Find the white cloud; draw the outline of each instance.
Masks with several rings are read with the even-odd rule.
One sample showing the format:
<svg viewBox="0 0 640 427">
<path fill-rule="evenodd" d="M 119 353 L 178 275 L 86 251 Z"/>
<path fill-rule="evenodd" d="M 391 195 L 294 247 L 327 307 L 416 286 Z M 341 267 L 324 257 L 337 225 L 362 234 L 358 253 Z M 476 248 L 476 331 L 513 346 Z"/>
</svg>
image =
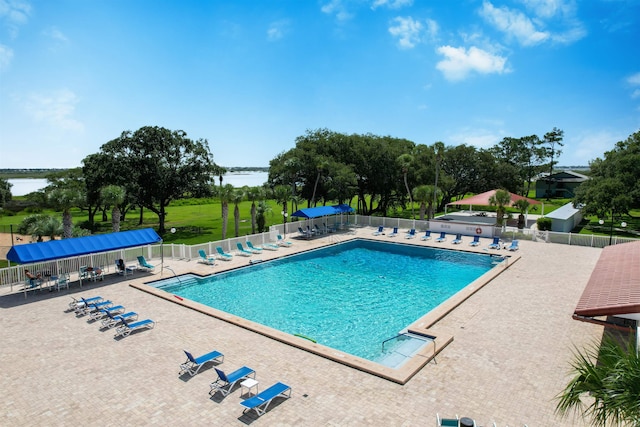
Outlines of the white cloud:
<svg viewBox="0 0 640 427">
<path fill-rule="evenodd" d="M 480 128 L 476 129 L 468 128 L 464 128 L 458 132 L 447 136 L 447 143 L 453 145 L 465 144 L 471 146 L 481 149 L 487 149 L 493 146 L 503 138 L 499 133 L 485 129 Z"/>
<path fill-rule="evenodd" d="M 0 71 L 1 71 L 7 68 L 11 62 L 13 57 L 13 50 L 7 46 L 0 44 Z"/>
<path fill-rule="evenodd" d="M 495 73 L 502 74 L 510 71 L 507 66 L 507 59 L 473 46 L 467 50 L 463 47 L 456 48 L 449 46 L 442 46 L 437 49 L 437 52 L 446 58 L 437 63 L 436 68 L 444 74 L 445 78 L 451 81 L 456 81 L 465 79 L 469 74 L 474 72 L 482 74 L 488 74 Z"/>
<path fill-rule="evenodd" d="M 631 98 L 636 99 L 636 98 L 640 98 L 640 88 L 637 87 L 640 86 L 640 72 L 630 76 L 626 79 L 627 83 L 631 86 L 633 90 L 631 94 Z"/>
<path fill-rule="evenodd" d="M 531 20 L 521 12 L 511 10 L 506 7 L 495 8 L 490 2 L 485 1 L 480 12 L 485 19 L 499 30 L 516 39 L 524 46 L 531 46 L 541 43 L 550 38 L 549 32 L 538 31 Z"/>
<path fill-rule="evenodd" d="M 56 41 L 63 42 L 67 43 L 68 39 L 58 28 L 54 26 L 55 27 L 50 27 L 44 30 L 43 33 L 46 36 Z"/>
<path fill-rule="evenodd" d="M 34 119 L 38 122 L 45 123 L 53 127 L 73 131 L 83 131 L 84 125 L 73 117 L 75 108 L 79 101 L 78 97 L 71 91 L 67 89 L 63 89 L 47 93 L 34 93 L 28 96 L 22 103 L 24 110 Z"/>
<path fill-rule="evenodd" d="M 416 44 L 420 42 L 420 34 L 423 28 L 422 24 L 410 17 L 397 17 L 393 19 L 393 25 L 389 27 L 389 33 L 398 39 L 398 44 L 401 48 L 406 49 L 413 48 Z"/>
<path fill-rule="evenodd" d="M 413 0 L 374 0 L 372 4 L 371 8 L 375 10 L 376 8 L 385 6 L 391 9 L 398 9 L 406 6 L 410 6 L 413 4 Z"/>
<path fill-rule="evenodd" d="M 344 21 L 350 19 L 353 15 L 348 12 L 342 0 L 331 0 L 320 8 L 322 12 L 331 15 L 335 15 L 338 21 Z"/>
<path fill-rule="evenodd" d="M 17 37 L 19 30 L 19 26 L 24 24 L 27 22 L 31 12 L 31 5 L 27 1 L 21 0 L 0 0 L 0 19 L 5 22 L 11 38 Z"/>
<path fill-rule="evenodd" d="M 568 4 L 573 2 L 568 2 L 561 0 L 522 0 L 522 4 L 523 3 L 538 16 L 542 18 L 548 18 L 552 17 L 557 14 L 559 10 L 566 8 Z"/>
<path fill-rule="evenodd" d="M 289 25 L 289 21 L 285 20 L 273 22 L 269 25 L 267 32 L 267 37 L 269 41 L 276 41 L 282 39 L 288 31 Z"/>
<path fill-rule="evenodd" d="M 604 158 L 604 153 L 613 149 L 618 141 L 626 140 L 628 136 L 620 133 L 607 130 L 584 130 L 573 138 L 565 138 L 563 150 L 563 153 L 558 160 L 561 165 L 566 166 L 586 165 L 597 158 Z"/>
<path fill-rule="evenodd" d="M 627 82 L 631 85 L 637 86 L 636 85 L 640 86 L 640 72 L 637 73 L 627 78 Z"/>
</svg>

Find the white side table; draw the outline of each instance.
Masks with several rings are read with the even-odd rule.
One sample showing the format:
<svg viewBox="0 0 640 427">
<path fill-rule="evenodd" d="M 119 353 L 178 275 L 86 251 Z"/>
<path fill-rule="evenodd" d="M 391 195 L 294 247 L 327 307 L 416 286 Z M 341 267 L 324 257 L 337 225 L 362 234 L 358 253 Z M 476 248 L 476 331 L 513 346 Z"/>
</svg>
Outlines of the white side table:
<svg viewBox="0 0 640 427">
<path fill-rule="evenodd" d="M 256 380 L 252 378 L 248 378 L 241 383 L 241 395 L 245 394 L 243 390 L 245 387 L 247 390 L 247 394 L 251 394 L 251 389 L 255 386 L 256 390 L 255 394 L 258 394 L 258 386 L 259 382 Z"/>
</svg>

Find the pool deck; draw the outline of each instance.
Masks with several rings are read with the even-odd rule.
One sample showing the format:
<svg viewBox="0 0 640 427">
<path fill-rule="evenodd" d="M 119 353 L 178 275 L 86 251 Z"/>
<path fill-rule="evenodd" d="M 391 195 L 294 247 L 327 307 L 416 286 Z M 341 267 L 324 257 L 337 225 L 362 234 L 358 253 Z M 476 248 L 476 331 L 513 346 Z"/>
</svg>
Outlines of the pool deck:
<svg viewBox="0 0 640 427">
<path fill-rule="evenodd" d="M 55 292 L 34 292 L 25 299 L 22 293 L 9 293 L 7 288 L 0 289 L 0 361 L 5 369 L 1 379 L 0 424 L 18 426 L 115 425 L 218 425 L 349 426 L 370 425 L 403 426 L 436 425 L 435 415 L 473 417 L 479 426 L 496 425 L 561 426 L 587 426 L 580 418 L 558 419 L 554 414 L 554 397 L 564 388 L 574 346 L 581 347 L 602 337 L 602 327 L 573 320 L 571 316 L 599 256 L 601 249 L 520 241 L 519 260 L 429 328 L 441 334 L 453 336 L 453 341 L 404 385 L 399 384 L 338 363 L 130 287 L 171 275 L 169 271 L 137 272 L 127 278 L 108 272 L 105 281 Z M 228 372 L 245 365 L 255 369 L 260 391 L 279 380 L 293 387 L 291 399 L 276 399 L 261 418 L 252 413 L 243 415 L 239 387 L 225 398 L 208 396 L 209 384 L 218 377 L 210 364 L 193 377 L 178 377 L 179 364 L 185 361 L 183 348 L 198 356 L 215 349 L 226 355 L 219 367 Z M 156 321 L 156 327 L 116 340 L 113 330 L 99 331 L 99 322 L 92 323 L 66 311 L 71 297 L 100 295 Z M 469 236 L 462 245 L 419 241 L 419 237 L 408 240 L 403 237 L 372 236 L 373 229 L 365 227 L 348 234 L 331 234 L 310 240 L 289 239 L 294 246 L 252 257 L 263 260 L 356 237 L 468 250 Z M 165 264 L 178 274 L 192 272 L 200 275 L 248 264 L 251 258 L 237 257 L 212 267 L 193 261 L 166 260 Z M 477 251 L 486 253 L 490 239 L 483 238 Z M 493 253 L 515 254 L 502 250 Z"/>
</svg>

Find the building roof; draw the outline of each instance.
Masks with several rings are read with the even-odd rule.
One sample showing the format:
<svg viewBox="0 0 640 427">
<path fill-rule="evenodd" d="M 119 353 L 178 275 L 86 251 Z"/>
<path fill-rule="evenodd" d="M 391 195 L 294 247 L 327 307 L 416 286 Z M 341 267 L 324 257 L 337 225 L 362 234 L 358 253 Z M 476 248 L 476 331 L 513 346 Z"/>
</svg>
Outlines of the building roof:
<svg viewBox="0 0 640 427">
<path fill-rule="evenodd" d="M 491 206 L 489 199 L 499 190 L 495 189 L 471 197 L 456 201 L 448 203 L 447 205 L 466 205 L 487 206 Z M 512 193 L 508 193 L 511 195 L 511 202 L 512 204 L 517 201 L 523 199 L 527 201 L 532 204 L 537 204 L 541 203 L 536 200 L 521 196 Z"/>
<path fill-rule="evenodd" d="M 575 310 L 576 315 L 588 317 L 640 313 L 640 241 L 605 247 L 593 271 Z"/>
<path fill-rule="evenodd" d="M 580 173 L 568 170 L 564 170 L 555 173 L 551 175 L 547 174 L 545 175 L 541 175 L 538 179 L 538 181 L 543 182 L 549 181 L 566 182 L 583 182 L 589 179 L 589 177 Z"/>
<path fill-rule="evenodd" d="M 547 218 L 564 220 L 569 218 L 581 210 L 574 207 L 572 202 L 570 202 L 555 210 L 546 215 Z"/>
</svg>

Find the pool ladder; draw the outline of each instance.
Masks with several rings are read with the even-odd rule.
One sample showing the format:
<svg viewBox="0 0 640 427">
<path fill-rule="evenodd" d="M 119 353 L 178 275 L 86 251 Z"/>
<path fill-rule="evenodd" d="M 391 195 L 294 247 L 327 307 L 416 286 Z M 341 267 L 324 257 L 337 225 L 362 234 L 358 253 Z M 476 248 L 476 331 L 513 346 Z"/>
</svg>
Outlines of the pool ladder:
<svg viewBox="0 0 640 427">
<path fill-rule="evenodd" d="M 382 342 L 382 351 L 384 351 L 384 347 L 387 342 L 398 339 L 399 338 L 404 336 L 412 339 L 416 339 L 426 341 L 432 341 L 434 337 L 426 335 L 422 336 L 418 335 L 420 334 L 405 332 L 400 332 L 395 336 L 387 339 Z"/>
</svg>

